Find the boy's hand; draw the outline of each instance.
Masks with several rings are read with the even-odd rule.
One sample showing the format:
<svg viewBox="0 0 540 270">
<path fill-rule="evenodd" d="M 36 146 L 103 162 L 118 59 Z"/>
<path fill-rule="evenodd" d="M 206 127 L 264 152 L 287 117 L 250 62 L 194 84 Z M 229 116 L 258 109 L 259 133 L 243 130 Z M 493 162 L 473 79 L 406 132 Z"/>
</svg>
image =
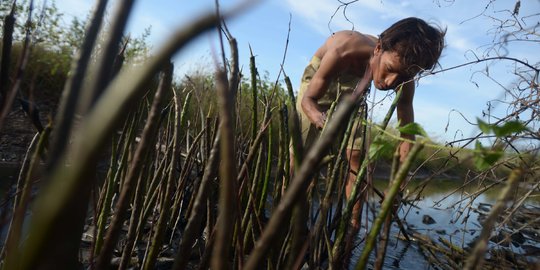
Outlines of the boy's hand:
<svg viewBox="0 0 540 270">
<path fill-rule="evenodd" d="M 303 112 L 308 118 L 309 120 L 316 128 L 321 129 L 323 128 L 326 121 L 326 113 L 320 108 L 315 99 L 311 98 L 307 96 L 304 96 L 301 103 Z"/>
<path fill-rule="evenodd" d="M 322 130 L 324 126 L 327 119 L 327 117 L 326 112 L 321 112 L 319 117 L 317 119 L 313 124 L 315 125 L 317 129 Z"/>
</svg>

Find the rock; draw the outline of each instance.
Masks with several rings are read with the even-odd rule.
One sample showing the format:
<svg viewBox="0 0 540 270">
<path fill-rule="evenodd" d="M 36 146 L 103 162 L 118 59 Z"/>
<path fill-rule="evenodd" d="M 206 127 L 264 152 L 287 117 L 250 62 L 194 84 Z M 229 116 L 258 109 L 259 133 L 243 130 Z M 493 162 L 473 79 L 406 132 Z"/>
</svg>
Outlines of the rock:
<svg viewBox="0 0 540 270">
<path fill-rule="evenodd" d="M 518 246 L 524 243 L 526 239 L 522 233 L 518 231 L 518 232 L 513 233 L 511 234 L 512 244 L 517 247 Z"/>
<path fill-rule="evenodd" d="M 476 237 L 465 245 L 467 246 L 466 250 L 469 249 L 475 248 L 474 247 L 478 241 L 479 239 L 478 235 L 477 237 Z"/>
<path fill-rule="evenodd" d="M 111 261 L 111 269 L 117 269 L 121 262 L 122 257 L 113 257 Z M 135 267 L 138 266 L 139 262 L 137 258 L 135 257 L 131 257 L 130 259 L 129 266 Z"/>
<path fill-rule="evenodd" d="M 159 257 L 158 259 L 157 257 L 155 269 L 161 270 L 161 269 L 165 270 L 166 269 L 172 269 L 174 262 L 174 258 L 168 257 Z"/>
<path fill-rule="evenodd" d="M 531 245 L 522 245 L 521 248 L 525 251 L 525 255 L 528 256 L 540 256 L 540 247 L 535 246 Z"/>
<path fill-rule="evenodd" d="M 484 224 L 483 223 L 487 217 L 487 215 L 481 214 L 479 214 L 477 218 L 477 219 L 480 224 Z"/>
<path fill-rule="evenodd" d="M 423 223 L 428 225 L 435 224 L 436 222 L 431 216 L 427 215 L 423 215 L 422 220 Z"/>
<path fill-rule="evenodd" d="M 479 203 L 478 207 L 478 211 L 479 210 L 483 212 L 487 212 L 486 213 L 490 212 L 492 206 L 491 204 L 483 203 Z"/>
<path fill-rule="evenodd" d="M 81 240 L 81 247 L 86 248 L 90 248 L 92 246 L 93 242 L 93 237 L 90 236 L 84 233 Z"/>
<path fill-rule="evenodd" d="M 499 233 L 491 237 L 489 240 L 490 241 L 494 243 L 498 244 L 504 247 L 508 247 L 510 243 L 510 234 L 504 231 L 500 231 Z"/>
<path fill-rule="evenodd" d="M 522 232 L 522 233 L 533 240 L 537 242 L 540 242 L 540 233 L 536 230 L 532 228 L 526 228 L 520 231 Z"/>
<path fill-rule="evenodd" d="M 443 229 L 439 230 L 435 230 L 435 232 L 441 235 L 446 235 L 446 231 Z"/>
<path fill-rule="evenodd" d="M 176 250 L 169 246 L 164 245 L 161 252 L 160 253 L 161 256 L 165 258 L 168 257 L 174 257 L 176 253 Z"/>
</svg>

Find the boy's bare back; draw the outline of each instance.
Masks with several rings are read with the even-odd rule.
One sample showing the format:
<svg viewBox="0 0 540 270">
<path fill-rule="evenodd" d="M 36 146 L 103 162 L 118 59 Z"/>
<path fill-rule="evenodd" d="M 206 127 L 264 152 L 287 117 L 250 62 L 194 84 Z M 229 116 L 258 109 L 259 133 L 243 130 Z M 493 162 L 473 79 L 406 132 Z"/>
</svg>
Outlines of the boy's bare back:
<svg viewBox="0 0 540 270">
<path fill-rule="evenodd" d="M 364 34 L 354 31 L 345 30 L 337 32 L 328 38 L 319 49 L 315 52 L 315 56 L 322 60 L 321 67 L 328 72 L 328 75 L 336 75 L 344 73 L 354 74 L 360 77 L 363 75 L 372 53 L 377 43 L 377 38 L 373 36 Z"/>
</svg>

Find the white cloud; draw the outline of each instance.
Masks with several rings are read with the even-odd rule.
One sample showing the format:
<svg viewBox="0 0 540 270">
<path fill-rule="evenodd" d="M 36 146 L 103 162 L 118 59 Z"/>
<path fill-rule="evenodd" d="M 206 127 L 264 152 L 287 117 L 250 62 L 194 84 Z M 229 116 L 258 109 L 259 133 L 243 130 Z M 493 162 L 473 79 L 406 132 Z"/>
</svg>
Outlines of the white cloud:
<svg viewBox="0 0 540 270">
<path fill-rule="evenodd" d="M 303 20 L 306 25 L 309 25 L 320 33 L 325 36 L 327 35 L 329 31 L 327 25 L 332 15 L 332 13 L 336 8 L 334 3 L 328 1 L 318 0 L 306 1 L 286 0 L 287 7 L 295 17 L 295 15 L 298 16 Z"/>
<path fill-rule="evenodd" d="M 293 0 L 287 0 L 286 6 L 292 13 L 300 16 L 305 20 L 306 24 L 311 26 L 323 35 L 327 35 L 331 30 L 334 31 L 353 28 L 361 32 L 376 35 L 389 26 L 388 19 L 392 22 L 398 19 L 408 16 L 403 10 L 401 3 L 389 3 L 378 0 L 372 0 L 355 2 L 347 6 L 344 15 L 344 6 L 340 6 L 339 2 L 335 2 L 324 0 L 301 1 Z"/>
<path fill-rule="evenodd" d="M 331 3 L 332 2 L 319 0 L 305 1 L 287 0 L 287 3 L 293 12 L 302 16 L 305 18 L 313 20 L 318 21 L 322 18 L 321 13 L 325 14 L 329 14 L 329 11 L 335 9 L 335 5 Z"/>
<path fill-rule="evenodd" d="M 462 54 L 469 50 L 473 50 L 480 46 L 477 46 L 470 38 L 479 34 L 470 32 L 475 29 L 467 29 L 461 25 L 449 22 L 445 20 L 443 24 L 447 27 L 447 31 L 445 39 L 449 48 L 454 49 L 458 51 L 458 53 Z"/>
</svg>

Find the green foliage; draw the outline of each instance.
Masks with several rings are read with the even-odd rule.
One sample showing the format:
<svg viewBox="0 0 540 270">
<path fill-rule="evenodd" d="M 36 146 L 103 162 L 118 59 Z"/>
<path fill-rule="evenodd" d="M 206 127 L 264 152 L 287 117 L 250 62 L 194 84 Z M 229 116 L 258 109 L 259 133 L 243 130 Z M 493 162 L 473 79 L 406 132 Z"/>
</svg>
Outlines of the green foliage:
<svg viewBox="0 0 540 270">
<path fill-rule="evenodd" d="M 277 110 L 280 101 L 286 100 L 284 87 L 279 82 L 277 85 L 266 76 L 257 80 L 258 99 L 254 102 L 251 90 L 251 83 L 248 78 L 243 77 L 237 94 L 236 107 L 236 112 L 237 117 L 236 126 L 238 138 L 249 138 L 252 124 L 251 120 L 246 122 L 245 117 L 252 115 L 253 109 L 253 102 L 257 105 L 257 110 L 262 113 L 258 125 L 261 125 L 262 117 L 267 105 L 270 109 L 272 125 L 276 125 L 279 119 Z M 186 119 L 190 120 L 190 126 L 200 128 L 206 117 L 213 119 L 218 118 L 217 103 L 217 99 L 215 87 L 215 76 L 210 71 L 202 70 L 196 70 L 190 72 L 176 82 L 175 88 L 178 89 L 181 98 L 184 99 L 188 92 L 191 93 L 193 102 L 190 102 L 190 107 L 187 111 Z M 271 130 L 271 135 L 276 142 L 279 130 L 276 128 Z M 257 125 L 256 130 L 262 128 Z M 196 103 L 196 106 L 191 105 Z"/>
<path fill-rule="evenodd" d="M 69 33 L 64 36 L 64 40 L 66 43 L 66 45 L 70 46 L 73 48 L 79 48 L 80 45 L 83 40 L 85 32 L 85 27 L 86 21 L 80 19 L 76 17 L 74 17 L 64 32 Z"/>
<path fill-rule="evenodd" d="M 127 43 L 125 54 L 125 58 L 130 62 L 135 64 L 143 62 L 149 55 L 152 48 L 147 41 L 147 40 L 151 33 L 151 25 L 150 27 L 145 28 L 143 32 L 140 36 L 133 37 L 130 35 L 124 38 L 123 43 Z"/>
<path fill-rule="evenodd" d="M 475 146 L 474 159 L 475 165 L 477 169 L 477 170 L 482 171 L 488 169 L 493 165 L 503 156 L 503 152 L 501 150 L 491 149 L 486 149 L 486 148 L 482 146 L 481 142 L 477 141 L 476 142 Z"/>
<path fill-rule="evenodd" d="M 420 135 L 426 137 L 428 137 L 427 133 L 425 131 L 422 126 L 417 123 L 413 122 L 400 127 L 398 127 L 398 129 L 401 133 L 405 134 L 416 135 Z"/>
<path fill-rule="evenodd" d="M 25 70 L 21 87 L 21 91 L 24 96 L 32 99 L 40 103 L 46 103 L 52 105 L 56 105 L 57 101 L 65 83 L 71 62 L 71 58 L 61 53 L 49 50 L 46 46 L 42 46 L 40 43 L 33 47 Z M 22 48 L 22 43 L 15 43 L 12 49 L 12 53 L 11 74 L 14 74 L 17 66 L 17 61 L 20 57 Z"/>
<path fill-rule="evenodd" d="M 87 18 L 82 18 L 73 17 L 70 23 L 62 23 L 65 18 L 64 14 L 60 13 L 54 1 L 47 1 L 45 5 L 34 6 L 32 12 L 32 20 L 27 24 L 27 19 L 30 8 L 28 0 L 18 1 L 16 7 L 16 19 L 14 37 L 14 42 L 22 42 L 29 30 L 33 44 L 39 44 L 50 51 L 59 53 L 59 57 L 66 57 L 71 59 L 81 44 L 84 36 Z M 123 41 L 128 43 L 125 51 L 125 57 L 128 62 L 140 62 L 146 58 L 150 52 L 150 47 L 147 40 L 151 32 L 151 27 L 147 27 L 140 36 L 133 37 L 128 34 Z M 2 19 L 11 11 L 12 1 L 0 1 L 0 15 Z M 96 52 L 99 52 L 99 46 L 96 46 Z M 100 40 L 103 40 L 104 35 L 101 35 Z M 103 28 L 107 29 L 107 22 Z M 0 20 L 0 24 L 3 24 L 3 20 Z"/>
<path fill-rule="evenodd" d="M 519 133 L 527 130 L 527 128 L 522 122 L 518 121 L 509 121 L 504 123 L 503 125 L 489 124 L 477 118 L 478 127 L 483 133 L 488 134 L 494 134 L 496 138 L 500 138 L 518 134 Z M 485 170 L 489 168 L 496 163 L 499 159 L 503 157 L 503 152 L 500 146 L 496 146 L 491 149 L 485 148 L 480 141 L 476 141 L 475 147 L 474 158 L 474 162 L 477 170 L 481 171 Z"/>
<path fill-rule="evenodd" d="M 21 92 L 24 98 L 32 99 L 40 105 L 44 103 L 54 111 L 71 66 L 72 60 L 84 37 L 87 18 L 73 18 L 70 23 L 64 23 L 64 16 L 57 8 L 54 1 L 46 1 L 47 5 L 34 5 L 32 12 L 32 22 L 27 23 L 28 14 L 30 10 L 29 1 L 24 1 L 18 1 L 16 7 L 14 37 L 10 67 L 10 73 L 12 78 L 18 64 L 26 34 L 30 33 L 30 57 L 24 73 L 21 88 Z M 147 39 L 151 32 L 149 27 L 138 37 L 124 37 L 122 45 L 127 44 L 124 54 L 127 64 L 139 64 L 148 57 L 151 48 L 148 44 Z M 11 12 L 12 1 L 1 1 L 0 6 L 0 23 L 3 24 L 3 18 Z M 95 61 L 100 47 L 99 44 L 94 51 L 93 61 Z M 98 39 L 103 40 L 106 33 L 105 31 Z"/>
<path fill-rule="evenodd" d="M 28 15 L 30 11 L 30 0 L 25 0 L 17 2 L 15 9 L 15 17 L 16 17 L 14 37 L 14 41 L 23 41 L 27 31 L 30 31 L 35 42 L 39 43 L 54 44 L 62 44 L 62 32 L 58 30 L 61 28 L 60 24 L 62 15 L 56 6 L 54 0 L 45 6 L 34 6 L 32 10 L 32 17 L 31 21 L 28 21 Z M 2 19 L 11 11 L 13 1 L 1 1 L 0 6 L 0 12 Z M 1 22 L 3 28 L 3 19 Z"/>
<path fill-rule="evenodd" d="M 369 148 L 369 158 L 371 161 L 375 161 L 380 159 L 383 158 L 386 160 L 390 160 L 395 149 L 395 144 L 391 140 L 387 140 L 384 136 L 377 136 L 371 144 Z"/>
<path fill-rule="evenodd" d="M 517 134 L 528 129 L 521 121 L 514 120 L 516 121 L 510 121 L 506 122 L 501 126 L 494 124 L 489 124 L 485 122 L 478 118 L 477 117 L 478 126 L 482 132 L 488 134 L 492 133 L 498 138 L 508 136 L 513 134 Z"/>
</svg>

